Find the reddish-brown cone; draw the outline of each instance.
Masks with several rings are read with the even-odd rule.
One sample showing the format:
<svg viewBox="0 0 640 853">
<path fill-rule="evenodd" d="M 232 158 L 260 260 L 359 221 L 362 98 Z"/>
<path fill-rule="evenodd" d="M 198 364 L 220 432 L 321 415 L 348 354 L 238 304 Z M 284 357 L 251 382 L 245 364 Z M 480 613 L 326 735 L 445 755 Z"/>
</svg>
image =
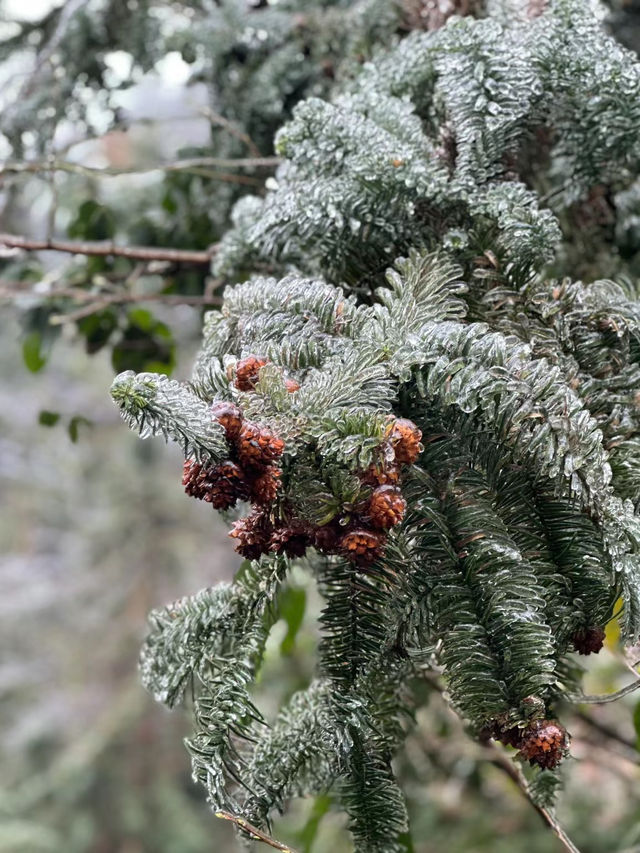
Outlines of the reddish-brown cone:
<svg viewBox="0 0 640 853">
<path fill-rule="evenodd" d="M 227 509 L 235 505 L 238 500 L 246 500 L 249 496 L 248 487 L 242 471 L 239 466 L 229 460 L 221 463 L 216 466 L 204 466 L 188 459 L 184 464 L 182 482 L 188 495 L 212 504 L 215 509 Z"/>
<path fill-rule="evenodd" d="M 517 727 L 512 727 L 504 730 L 497 728 L 492 732 L 492 736 L 497 740 L 506 745 L 519 749 L 522 745 L 522 730 Z"/>
<path fill-rule="evenodd" d="M 283 553 L 290 557 L 300 557 L 304 555 L 308 546 L 311 544 L 308 527 L 301 522 L 294 521 L 274 531 L 271 541 L 271 550 L 279 554 Z"/>
<path fill-rule="evenodd" d="M 532 766 L 536 765 L 545 769 L 554 769 L 562 760 L 568 748 L 569 742 L 569 737 L 566 731 L 557 721 L 549 720 L 533 720 L 523 732 L 518 757 L 528 761 Z"/>
<path fill-rule="evenodd" d="M 605 629 L 600 627 L 594 627 L 592 628 L 585 628 L 576 632 L 573 637 L 573 642 L 575 650 L 582 655 L 597 654 L 602 648 L 604 644 L 605 634 Z"/>
<path fill-rule="evenodd" d="M 389 484 L 394 485 L 398 483 L 400 479 L 400 472 L 398 466 L 380 461 L 371 464 L 362 474 L 360 479 L 363 484 L 372 486 L 376 486 Z"/>
<path fill-rule="evenodd" d="M 284 382 L 286 390 L 290 393 L 293 393 L 300 389 L 300 384 L 296 380 L 292 378 L 285 378 Z"/>
<path fill-rule="evenodd" d="M 245 421 L 241 429 L 236 447 L 239 459 L 243 467 L 250 469 L 261 469 L 271 464 L 282 455 L 284 448 L 284 442 L 267 428 Z"/>
<path fill-rule="evenodd" d="M 399 487 L 389 484 L 380 486 L 374 490 L 370 501 L 368 513 L 374 526 L 384 529 L 388 529 L 400 523 L 405 514 L 407 505 Z"/>
<path fill-rule="evenodd" d="M 206 468 L 193 460 L 184 460 L 183 471 L 182 484 L 185 488 L 186 494 L 196 498 L 202 500 L 208 491 L 209 487 Z"/>
<path fill-rule="evenodd" d="M 236 539 L 235 550 L 247 559 L 254 560 L 269 551 L 273 527 L 267 515 L 262 510 L 252 512 L 249 516 L 235 521 L 229 534 L 230 538 Z"/>
<path fill-rule="evenodd" d="M 235 379 L 234 383 L 237 388 L 242 391 L 252 391 L 257 381 L 259 370 L 267 364 L 267 359 L 251 355 L 238 361 L 236 365 Z"/>
<path fill-rule="evenodd" d="M 400 418 L 391 422 L 387 428 L 386 436 L 390 441 L 394 449 L 396 462 L 403 464 L 413 464 L 416 460 L 421 450 L 420 442 L 422 434 L 419 428 L 410 420 Z"/>
<path fill-rule="evenodd" d="M 211 407 L 211 411 L 214 418 L 224 427 L 227 439 L 234 442 L 239 435 L 243 420 L 240 408 L 231 402 L 223 401 L 214 401 Z"/>
<path fill-rule="evenodd" d="M 339 547 L 341 553 L 357 565 L 366 566 L 372 563 L 378 555 L 384 542 L 384 535 L 364 529 L 354 529 L 344 534 L 340 540 Z"/>
<path fill-rule="evenodd" d="M 280 483 L 281 470 L 273 466 L 269 466 L 250 481 L 250 497 L 253 502 L 262 506 L 270 504 L 275 501 Z"/>
<path fill-rule="evenodd" d="M 318 550 L 328 554 L 336 554 L 339 550 L 341 537 L 344 533 L 344 529 L 334 522 L 330 522 L 326 524 L 313 529 L 313 545 Z"/>
</svg>

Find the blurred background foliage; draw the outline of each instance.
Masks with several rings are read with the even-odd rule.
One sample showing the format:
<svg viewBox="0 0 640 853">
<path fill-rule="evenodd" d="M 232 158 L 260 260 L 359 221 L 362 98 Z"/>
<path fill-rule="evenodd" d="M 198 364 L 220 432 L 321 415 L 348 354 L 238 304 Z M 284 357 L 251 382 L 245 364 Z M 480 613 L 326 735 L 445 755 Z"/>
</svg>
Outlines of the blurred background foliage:
<svg viewBox="0 0 640 853">
<path fill-rule="evenodd" d="M 203 305 L 217 298 L 207 265 L 6 249 L 0 262 L 0 511 L 0 745 L 3 771 L 0 783 L 0 851 L 70 853 L 205 853 L 238 849 L 231 827 L 215 819 L 190 781 L 183 716 L 157 707 L 138 685 L 137 656 L 149 609 L 232 575 L 239 565 L 223 524 L 209 506 L 183 499 L 180 452 L 141 442 L 123 428 L 106 394 L 114 371 L 126 369 L 188 373 L 199 335 Z M 412 27 L 439 26 L 452 11 L 477 11 L 473 3 L 357 2 L 162 2 L 158 0 L 31 0 L 27 3 L 0 1 L 0 204 L 2 230 L 39 239 L 95 240 L 206 251 L 229 227 L 232 205 L 246 190 L 256 193 L 271 176 L 272 136 L 301 97 L 322 94 Z M 433 685 L 423 685 L 430 699 L 397 763 L 410 806 L 415 853 L 551 852 L 561 848 L 505 772 L 506 752 L 472 743 Z M 559 816 L 583 853 L 640 852 L 640 706 L 632 695 L 617 704 L 573 709 L 574 760 L 569 762 Z M 320 601 L 301 573 L 270 639 L 255 700 L 268 717 L 310 678 Z M 303 853 L 345 853 L 350 849 L 342 817 L 333 813 L 329 797 L 299 803 L 273 830 Z M 589 663 L 588 692 L 610 692 L 628 682 L 629 674 L 620 663 L 614 625 L 603 653 Z M 639 3 L 612 0 L 611 25 L 625 44 L 640 44 Z M 638 252 L 638 218 L 632 210 L 618 244 Z M 238 157 L 259 163 L 239 167 Z"/>
</svg>

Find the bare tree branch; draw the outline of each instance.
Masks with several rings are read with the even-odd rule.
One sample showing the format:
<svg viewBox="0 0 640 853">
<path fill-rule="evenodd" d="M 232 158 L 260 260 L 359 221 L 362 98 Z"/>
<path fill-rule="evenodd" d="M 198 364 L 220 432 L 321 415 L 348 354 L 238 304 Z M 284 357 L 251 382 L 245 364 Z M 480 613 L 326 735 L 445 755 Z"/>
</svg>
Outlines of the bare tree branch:
<svg viewBox="0 0 640 853">
<path fill-rule="evenodd" d="M 200 110 L 201 115 L 207 119 L 213 124 L 223 127 L 229 134 L 235 137 L 244 143 L 255 157 L 261 157 L 261 152 L 249 135 L 244 132 L 229 120 L 225 117 L 215 112 L 207 106 L 202 106 Z"/>
<path fill-rule="evenodd" d="M 120 168 L 110 167 L 93 167 L 65 160 L 56 159 L 32 161 L 7 161 L 0 169 L 0 175 L 52 173 L 58 171 L 90 177 L 117 177 L 127 175 L 143 175 L 158 171 L 169 172 L 190 172 L 222 180 L 259 186 L 263 183 L 262 179 L 212 170 L 223 168 L 251 169 L 256 168 L 271 168 L 281 163 L 281 158 L 274 157 L 231 158 L 196 157 L 143 167 Z"/>
<path fill-rule="evenodd" d="M 604 704 L 614 702 L 627 695 L 640 689 L 640 678 L 635 681 L 616 691 L 610 694 L 594 695 L 579 694 L 575 697 L 575 701 L 579 703 L 598 704 Z"/>
<path fill-rule="evenodd" d="M 53 251 L 76 254 L 99 256 L 117 256 L 136 260 L 151 261 L 156 260 L 179 264 L 198 265 L 208 265 L 215 253 L 217 247 L 213 244 L 208 250 L 200 251 L 157 247 L 119 246 L 110 241 L 101 242 L 67 241 L 51 239 L 39 240 L 27 238 L 19 235 L 5 234 L 0 233 L 0 247 L 23 249 L 29 251 Z"/>
</svg>

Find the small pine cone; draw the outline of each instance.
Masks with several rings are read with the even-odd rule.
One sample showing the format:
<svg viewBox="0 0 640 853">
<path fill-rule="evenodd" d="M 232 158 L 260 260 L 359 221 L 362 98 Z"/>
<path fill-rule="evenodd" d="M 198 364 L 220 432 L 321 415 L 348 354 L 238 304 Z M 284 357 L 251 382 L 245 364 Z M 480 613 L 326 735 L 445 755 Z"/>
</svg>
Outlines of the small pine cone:
<svg viewBox="0 0 640 853">
<path fill-rule="evenodd" d="M 284 448 L 284 442 L 266 427 L 262 427 L 250 422 L 244 422 L 239 435 L 237 446 L 238 456 L 243 467 L 250 469 L 261 469 L 271 464 L 282 455 Z"/>
<path fill-rule="evenodd" d="M 204 499 L 210 489 L 210 482 L 208 476 L 210 469 L 192 460 L 185 460 L 183 467 L 183 471 L 182 484 L 185 488 L 186 494 L 200 500 Z"/>
<path fill-rule="evenodd" d="M 300 522 L 295 521 L 275 530 L 271 540 L 271 550 L 279 554 L 283 553 L 292 558 L 304 556 L 307 548 L 311 543 L 308 527 Z"/>
<path fill-rule="evenodd" d="M 220 510 L 227 509 L 235 505 L 238 500 L 247 500 L 249 496 L 249 489 L 243 472 L 239 466 L 228 459 L 210 470 L 211 490 L 204 500 L 211 503 L 214 508 Z"/>
<path fill-rule="evenodd" d="M 254 560 L 269 552 L 273 528 L 269 519 L 263 511 L 254 511 L 250 515 L 235 522 L 229 534 L 230 537 L 236 540 L 235 549 L 240 555 L 249 560 Z"/>
<path fill-rule="evenodd" d="M 394 485 L 400 482 L 400 473 L 399 469 L 396 465 L 381 462 L 377 463 L 372 463 L 363 473 L 360 478 L 363 484 L 375 487 L 389 484 Z"/>
<path fill-rule="evenodd" d="M 260 505 L 268 505 L 275 501 L 280 483 L 281 471 L 277 468 L 273 466 L 269 466 L 256 477 L 250 481 L 250 498 L 253 503 Z"/>
<path fill-rule="evenodd" d="M 341 552 L 349 559 L 357 565 L 366 566 L 372 563 L 378 555 L 384 542 L 384 535 L 364 529 L 354 529 L 344 534 L 340 540 L 339 547 Z"/>
<path fill-rule="evenodd" d="M 409 419 L 394 419 L 387 428 L 386 437 L 390 440 L 395 452 L 395 458 L 398 463 L 405 464 L 413 464 L 421 451 L 420 441 L 422 437 L 422 433 L 414 423 Z"/>
<path fill-rule="evenodd" d="M 237 362 L 236 366 L 235 387 L 242 391 L 252 391 L 257 381 L 259 370 L 267 364 L 267 360 L 253 355 L 251 355 Z"/>
<path fill-rule="evenodd" d="M 520 749 L 522 745 L 522 730 L 516 726 L 502 731 L 501 731 L 495 735 L 495 739 L 498 740 L 505 745 Z"/>
<path fill-rule="evenodd" d="M 238 500 L 247 500 L 249 496 L 248 487 L 242 471 L 239 466 L 229 460 L 225 461 L 214 467 L 200 465 L 188 459 L 183 466 L 183 484 L 188 495 L 212 504 L 215 509 L 227 509 L 235 505 Z"/>
<path fill-rule="evenodd" d="M 300 389 L 300 385 L 295 379 L 291 378 L 285 378 L 284 383 L 286 389 L 289 393 L 293 393 Z"/>
<path fill-rule="evenodd" d="M 566 731 L 558 722 L 551 720 L 533 720 L 522 733 L 522 739 L 518 755 L 520 759 L 528 760 L 531 766 L 536 765 L 545 769 L 554 769 L 562 760 L 568 748 L 569 742 L 569 737 Z"/>
<path fill-rule="evenodd" d="M 231 402 L 223 401 L 214 401 L 211 407 L 211 411 L 214 418 L 224 427 L 227 439 L 233 442 L 239 435 L 243 420 L 240 408 Z"/>
<path fill-rule="evenodd" d="M 388 529 L 401 522 L 405 514 L 407 505 L 400 489 L 393 485 L 382 485 L 374 490 L 370 502 L 368 512 L 374 526 L 383 529 Z"/>
<path fill-rule="evenodd" d="M 573 639 L 574 648 L 581 655 L 597 654 L 602 648 L 604 644 L 605 634 L 604 628 L 598 627 L 592 628 L 583 628 L 575 633 Z"/>
<path fill-rule="evenodd" d="M 314 528 L 312 535 L 313 545 L 317 550 L 327 554 L 336 554 L 339 550 L 341 537 L 344 533 L 344 529 L 334 522 L 331 522 Z"/>
</svg>

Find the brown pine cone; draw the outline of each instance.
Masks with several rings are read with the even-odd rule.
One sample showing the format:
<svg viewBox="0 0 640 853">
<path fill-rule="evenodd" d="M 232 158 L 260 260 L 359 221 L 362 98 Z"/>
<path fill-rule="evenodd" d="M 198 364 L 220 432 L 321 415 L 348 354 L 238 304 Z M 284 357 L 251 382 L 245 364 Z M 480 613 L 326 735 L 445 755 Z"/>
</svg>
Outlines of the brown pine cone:
<svg viewBox="0 0 640 853">
<path fill-rule="evenodd" d="M 266 427 L 262 427 L 251 422 L 245 421 L 240 431 L 237 446 L 238 456 L 243 467 L 250 469 L 261 469 L 271 464 L 282 455 L 284 448 L 284 442 Z"/>
<path fill-rule="evenodd" d="M 250 481 L 250 498 L 253 503 L 260 505 L 268 505 L 275 501 L 280 483 L 281 471 L 274 466 L 270 465 L 262 472 Z"/>
<path fill-rule="evenodd" d="M 292 558 L 304 556 L 307 548 L 311 543 L 308 527 L 301 522 L 293 521 L 275 530 L 271 539 L 271 550 L 279 554 L 283 553 Z"/>
<path fill-rule="evenodd" d="M 183 484 L 188 495 L 212 504 L 215 509 L 227 509 L 235 505 L 238 500 L 247 500 L 249 496 L 248 487 L 243 473 L 239 466 L 229 460 L 223 462 L 215 466 L 203 466 L 188 459 L 183 466 Z"/>
<path fill-rule="evenodd" d="M 242 391 L 252 391 L 258 379 L 259 370 L 268 363 L 266 359 L 253 355 L 247 357 L 238 361 L 236 366 L 234 386 Z"/>
<path fill-rule="evenodd" d="M 184 461 L 183 470 L 182 484 L 185 488 L 186 494 L 202 501 L 210 489 L 210 482 L 208 477 L 208 473 L 210 469 L 192 460 L 188 459 Z"/>
<path fill-rule="evenodd" d="M 573 637 L 573 642 L 575 650 L 582 655 L 596 654 L 603 648 L 605 636 L 605 632 L 604 628 L 598 627 L 584 628 L 576 632 Z"/>
<path fill-rule="evenodd" d="M 499 741 L 505 745 L 519 749 L 522 745 L 522 730 L 516 726 L 515 727 L 503 728 L 499 723 L 494 723 L 484 730 L 487 735 L 497 741 Z"/>
<path fill-rule="evenodd" d="M 364 529 L 354 529 L 344 534 L 340 540 L 339 545 L 340 551 L 350 560 L 357 565 L 366 566 L 372 563 L 380 553 L 385 540 L 385 535 Z"/>
<path fill-rule="evenodd" d="M 373 463 L 363 472 L 360 478 L 363 484 L 375 487 L 388 484 L 394 485 L 400 482 L 400 471 L 397 465 L 386 462 L 382 460 Z"/>
<path fill-rule="evenodd" d="M 227 509 L 235 505 L 238 500 L 249 500 L 249 489 L 243 472 L 239 466 L 228 459 L 211 469 L 210 476 L 212 486 L 208 496 L 203 499 L 211 504 L 217 510 Z"/>
<path fill-rule="evenodd" d="M 235 522 L 228 536 L 236 540 L 235 550 L 245 558 L 251 560 L 256 560 L 262 555 L 268 553 L 270 548 L 270 542 L 273 531 L 272 525 L 267 515 L 261 510 L 256 510 L 246 517 Z"/>
<path fill-rule="evenodd" d="M 243 421 L 242 413 L 239 407 L 230 402 L 224 401 L 214 401 L 211 407 L 211 411 L 214 418 L 224 427 L 227 439 L 232 442 L 238 437 Z"/>
<path fill-rule="evenodd" d="M 407 505 L 399 487 L 392 485 L 382 485 L 375 489 L 370 500 L 368 513 L 374 526 L 387 530 L 401 522 L 405 514 Z"/>
<path fill-rule="evenodd" d="M 386 436 L 390 441 L 394 449 L 396 461 L 402 464 L 413 464 L 421 451 L 420 441 L 422 437 L 422 433 L 414 423 L 407 419 L 400 418 L 391 421 L 386 431 Z"/>
<path fill-rule="evenodd" d="M 522 733 L 522 739 L 519 752 L 517 757 L 529 761 L 531 767 L 535 764 L 545 769 L 554 769 L 562 760 L 569 746 L 569 737 L 566 731 L 556 720 L 533 720 Z"/>
<path fill-rule="evenodd" d="M 293 393 L 300 389 L 300 385 L 295 379 L 291 378 L 285 378 L 284 383 L 286 389 L 289 393 Z"/>
<path fill-rule="evenodd" d="M 340 540 L 344 533 L 344 529 L 334 522 L 330 522 L 321 526 L 315 527 L 312 534 L 313 544 L 317 550 L 327 554 L 333 554 L 338 553 L 340 545 Z"/>
</svg>

